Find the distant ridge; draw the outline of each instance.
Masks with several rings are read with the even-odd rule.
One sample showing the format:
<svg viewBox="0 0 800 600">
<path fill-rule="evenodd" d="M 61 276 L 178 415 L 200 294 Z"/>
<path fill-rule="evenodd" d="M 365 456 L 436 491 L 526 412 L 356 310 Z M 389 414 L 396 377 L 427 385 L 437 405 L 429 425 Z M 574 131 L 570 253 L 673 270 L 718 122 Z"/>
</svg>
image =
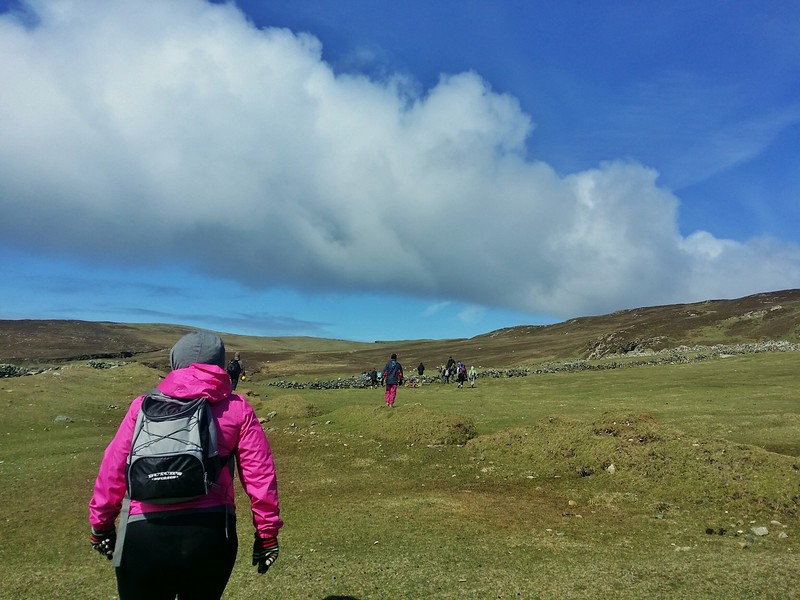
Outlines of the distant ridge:
<svg viewBox="0 0 800 600">
<path fill-rule="evenodd" d="M 513 367 L 547 360 L 599 358 L 613 354 L 658 350 L 686 345 L 733 344 L 774 340 L 800 342 L 800 289 L 760 293 L 742 298 L 621 310 L 608 315 L 574 318 L 558 324 L 540 326 L 522 325 L 463 339 L 385 341 L 366 343 L 304 337 L 255 337 L 221 333 L 229 351 L 243 351 L 251 365 L 261 365 L 275 376 L 293 374 L 354 373 L 381 367 L 391 352 L 396 352 L 410 371 L 422 360 L 430 370 L 451 356 L 471 364 L 494 367 Z M 118 357 L 166 368 L 169 349 L 179 337 L 194 328 L 180 325 L 160 324 L 132 324 L 67 320 L 0 320 L 0 363 L 35 364 Z"/>
</svg>

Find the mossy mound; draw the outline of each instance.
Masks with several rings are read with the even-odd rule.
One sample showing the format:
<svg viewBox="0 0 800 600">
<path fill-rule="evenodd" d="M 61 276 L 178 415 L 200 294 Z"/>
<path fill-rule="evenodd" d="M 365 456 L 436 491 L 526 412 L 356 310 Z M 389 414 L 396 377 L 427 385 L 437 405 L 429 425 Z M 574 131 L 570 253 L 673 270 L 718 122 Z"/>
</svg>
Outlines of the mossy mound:
<svg viewBox="0 0 800 600">
<path fill-rule="evenodd" d="M 316 405 L 297 394 L 286 394 L 278 396 L 272 397 L 259 402 L 258 403 L 257 411 L 261 417 L 266 413 L 273 412 L 277 413 L 278 418 L 298 419 L 315 417 L 323 414 L 323 411 Z M 256 403 L 253 402 L 255 408 Z"/>
<path fill-rule="evenodd" d="M 607 415 L 590 422 L 554 417 L 543 420 L 530 427 L 509 429 L 470 440 L 468 446 L 489 476 L 579 480 L 591 488 L 594 479 L 601 478 L 604 485 L 613 480 L 618 491 L 659 506 L 705 506 L 728 510 L 755 510 L 795 517 L 800 499 L 800 459 L 770 452 L 758 447 L 734 443 L 719 439 L 701 439 L 687 436 L 672 427 L 661 425 L 648 415 Z"/>
<path fill-rule="evenodd" d="M 463 445 L 478 434 L 472 419 L 460 415 L 432 411 L 418 404 L 410 404 L 395 408 L 381 407 L 348 406 L 331 413 L 331 418 L 339 425 L 345 427 L 366 437 L 370 437 L 384 443 L 397 442 L 407 444 L 438 445 Z"/>
</svg>

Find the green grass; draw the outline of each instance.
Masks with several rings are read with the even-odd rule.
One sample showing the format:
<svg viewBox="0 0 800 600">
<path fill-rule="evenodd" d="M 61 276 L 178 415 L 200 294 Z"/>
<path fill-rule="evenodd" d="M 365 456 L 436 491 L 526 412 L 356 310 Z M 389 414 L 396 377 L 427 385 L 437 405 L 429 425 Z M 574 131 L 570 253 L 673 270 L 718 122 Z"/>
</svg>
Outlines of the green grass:
<svg viewBox="0 0 800 600">
<path fill-rule="evenodd" d="M 261 417 L 276 413 L 265 425 L 276 457 L 284 521 L 280 559 L 266 576 L 258 576 L 248 560 L 251 527 L 245 497 L 238 498 L 240 555 L 225 598 L 321 599 L 338 595 L 360 599 L 477 598 L 793 598 L 800 586 L 800 551 L 797 506 L 800 495 L 800 415 L 796 353 L 774 353 L 742 356 L 696 363 L 479 380 L 475 389 L 436 384 L 400 389 L 395 410 L 383 407 L 382 390 L 288 391 L 250 380 L 244 388 Z M 134 363 L 114 370 L 96 370 L 78 364 L 57 372 L 0 381 L 0 587 L 0 599 L 116 598 L 111 565 L 88 549 L 87 506 L 101 455 L 133 396 L 156 385 L 161 373 Z M 749 533 L 754 524 L 769 527 L 769 535 L 757 538 Z"/>
</svg>

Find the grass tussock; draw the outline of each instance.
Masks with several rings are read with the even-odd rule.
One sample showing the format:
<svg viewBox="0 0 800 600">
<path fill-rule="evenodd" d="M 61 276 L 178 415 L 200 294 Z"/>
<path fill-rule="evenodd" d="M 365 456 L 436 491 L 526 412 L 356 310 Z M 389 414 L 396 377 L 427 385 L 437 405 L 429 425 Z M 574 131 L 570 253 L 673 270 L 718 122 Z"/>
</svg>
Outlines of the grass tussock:
<svg viewBox="0 0 800 600">
<path fill-rule="evenodd" d="M 262 401 L 250 401 L 259 414 L 270 412 L 275 412 L 279 417 L 292 419 L 309 418 L 320 416 L 323 412 L 320 408 L 300 395 L 294 394 L 284 394 Z"/>
<path fill-rule="evenodd" d="M 337 424 L 348 429 L 360 431 L 361 435 L 375 439 L 385 443 L 396 443 L 435 446 L 463 445 L 476 436 L 477 432 L 473 419 L 461 415 L 432 410 L 419 403 L 402 405 L 397 408 L 351 405 L 335 410 L 330 416 Z"/>
</svg>

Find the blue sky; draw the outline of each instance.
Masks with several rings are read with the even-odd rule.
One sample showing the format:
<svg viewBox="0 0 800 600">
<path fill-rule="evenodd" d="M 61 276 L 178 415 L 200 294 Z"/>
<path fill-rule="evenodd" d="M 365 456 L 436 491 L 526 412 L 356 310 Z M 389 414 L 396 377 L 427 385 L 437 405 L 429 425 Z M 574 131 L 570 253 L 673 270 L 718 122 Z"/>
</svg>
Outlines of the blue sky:
<svg viewBox="0 0 800 600">
<path fill-rule="evenodd" d="M 506 326 L 547 323 L 634 307 L 740 296 L 800 286 L 800 4 L 792 2 L 591 2 L 376 0 L 207 2 L 199 0 L 37 0 L 30 2 L 0 1 L 0 254 L 4 275 L 0 291 L 0 319 L 47 318 L 176 323 L 234 333 L 271 336 L 304 335 L 365 341 L 470 337 Z"/>
</svg>

